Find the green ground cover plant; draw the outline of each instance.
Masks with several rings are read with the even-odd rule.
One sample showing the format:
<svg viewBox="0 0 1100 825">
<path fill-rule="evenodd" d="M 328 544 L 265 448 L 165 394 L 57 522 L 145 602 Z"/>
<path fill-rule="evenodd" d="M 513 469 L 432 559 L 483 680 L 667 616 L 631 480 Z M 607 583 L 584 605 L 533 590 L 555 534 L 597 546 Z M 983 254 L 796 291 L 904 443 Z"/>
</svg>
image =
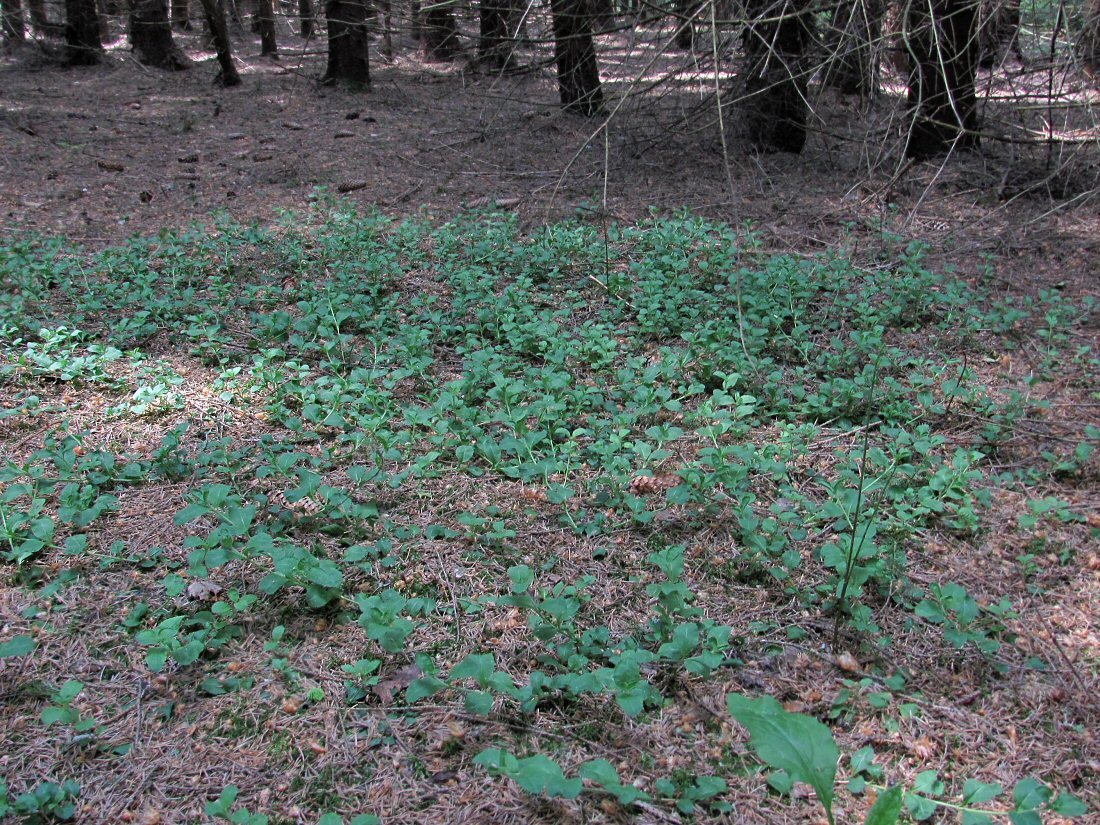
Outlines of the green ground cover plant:
<svg viewBox="0 0 1100 825">
<path fill-rule="evenodd" d="M 10 753 L 64 727 L 71 734 L 54 755 L 28 755 L 3 787 L 27 787 L 0 808 L 29 822 L 68 818 L 91 774 L 109 775 L 133 744 L 119 728 L 139 704 L 161 733 L 259 741 L 262 777 L 349 744 L 286 717 L 370 728 L 367 744 L 427 784 L 515 782 L 522 792 L 614 817 L 648 813 L 704 819 L 752 803 L 796 820 L 808 810 L 807 785 L 831 821 L 891 822 L 957 815 L 964 823 L 1085 815 L 1097 791 L 1054 767 L 986 782 L 961 733 L 937 730 L 959 753 L 906 760 L 903 739 L 941 725 L 928 672 L 955 673 L 977 697 L 998 695 L 1011 680 L 1049 679 L 1064 663 L 1021 645 L 1020 596 L 1063 586 L 1042 543 L 1059 543 L 1053 565 L 1069 577 L 1098 531 L 1065 491 L 1095 482 L 1097 428 L 1085 425 L 1012 462 L 1001 460 L 1045 402 L 1037 389 L 1058 358 L 1095 366 L 1095 353 L 1063 334 L 1094 311 L 1047 293 L 1030 302 L 994 293 L 989 283 L 934 270 L 916 243 L 869 264 L 840 253 L 810 257 L 765 253 L 754 234 L 680 213 L 629 226 L 578 219 L 523 233 L 516 215 L 476 210 L 449 222 L 386 219 L 322 197 L 312 211 L 264 229 L 225 221 L 93 251 L 45 237 L 0 247 L 0 423 L 7 434 L 0 469 L 0 575 L 20 606 L 0 638 L 3 689 L 33 722 L 4 736 Z M 392 769 L 348 758 L 285 785 L 309 821 L 369 822 L 365 793 Z M 1015 522 L 1028 591 L 929 562 L 929 544 L 951 543 L 964 565 L 982 565 L 1004 495 L 1022 500 Z M 295 814 L 234 776 L 204 794 L 194 816 L 241 822 L 295 821 Z M 109 674 L 136 673 L 162 690 L 151 710 L 140 694 L 108 692 Z M 1037 354 L 1027 385 L 991 371 L 1004 352 Z M 155 497 L 151 531 L 134 530 L 132 502 Z M 110 591 L 109 608 L 94 610 L 86 600 Z M 442 716 L 451 733 L 429 745 Z M 802 676 L 777 679 L 796 660 Z"/>
</svg>

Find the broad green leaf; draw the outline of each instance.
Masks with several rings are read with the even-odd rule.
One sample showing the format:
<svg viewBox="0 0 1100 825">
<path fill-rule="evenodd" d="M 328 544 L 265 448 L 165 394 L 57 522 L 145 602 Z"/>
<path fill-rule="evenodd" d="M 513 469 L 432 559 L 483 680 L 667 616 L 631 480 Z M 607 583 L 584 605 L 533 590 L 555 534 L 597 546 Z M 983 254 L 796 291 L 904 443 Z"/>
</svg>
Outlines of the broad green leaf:
<svg viewBox="0 0 1100 825">
<path fill-rule="evenodd" d="M 1050 805 L 1051 810 L 1063 816 L 1070 817 L 1081 816 L 1089 812 L 1088 806 L 1071 794 L 1062 791 L 1058 796 Z"/>
<path fill-rule="evenodd" d="M 992 800 L 1001 793 L 1003 789 L 999 783 L 984 783 L 972 778 L 965 781 L 962 791 L 963 803 L 968 806 L 973 806 Z"/>
<path fill-rule="evenodd" d="M 27 655 L 35 649 L 36 644 L 31 636 L 22 634 L 13 637 L 7 641 L 0 643 L 0 659 L 11 657 L 19 657 Z"/>
<path fill-rule="evenodd" d="M 554 761 L 542 754 L 536 755 L 519 760 L 519 767 L 513 778 L 525 790 L 532 793 L 571 799 L 579 795 L 582 788 L 582 782 L 580 778 L 566 779 L 560 766 Z"/>
<path fill-rule="evenodd" d="M 476 715 L 485 716 L 491 712 L 494 701 L 492 694 L 484 691 L 470 691 L 465 698 L 465 708 L 471 713 Z"/>
<path fill-rule="evenodd" d="M 758 756 L 771 767 L 786 771 L 793 780 L 807 783 L 815 790 L 830 822 L 834 822 L 832 813 L 833 791 L 839 752 L 831 733 L 825 725 L 810 716 L 786 712 L 774 698 L 766 696 L 756 700 L 731 693 L 726 699 L 730 714 L 749 731 L 752 745 Z"/>
<path fill-rule="evenodd" d="M 446 687 L 446 683 L 437 677 L 429 675 L 415 680 L 409 685 L 406 691 L 406 701 L 410 704 L 432 695 Z"/>
<path fill-rule="evenodd" d="M 1052 795 L 1051 789 L 1032 777 L 1028 777 L 1018 782 L 1014 789 L 1013 794 L 1016 811 L 1031 811 L 1039 808 L 1050 800 Z"/>
<path fill-rule="evenodd" d="M 937 809 L 937 805 L 931 800 L 917 794 L 906 794 L 904 798 L 905 804 L 914 820 L 919 821 L 923 821 L 928 819 L 934 815 Z"/>
<path fill-rule="evenodd" d="M 874 804 L 869 811 L 863 825 L 895 825 L 899 819 L 903 798 L 902 786 L 895 784 L 879 795 Z"/>
<path fill-rule="evenodd" d="M 472 679 L 481 687 L 487 686 L 492 675 L 495 670 L 495 659 L 493 654 L 470 654 L 452 668 L 450 672 L 450 680 Z"/>
</svg>

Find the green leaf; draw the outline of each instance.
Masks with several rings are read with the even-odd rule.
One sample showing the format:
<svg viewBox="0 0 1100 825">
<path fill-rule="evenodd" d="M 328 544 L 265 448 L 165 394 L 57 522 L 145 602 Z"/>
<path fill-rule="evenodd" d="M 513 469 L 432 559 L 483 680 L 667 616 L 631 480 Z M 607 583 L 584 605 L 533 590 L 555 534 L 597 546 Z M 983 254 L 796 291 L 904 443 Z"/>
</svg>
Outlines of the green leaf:
<svg viewBox="0 0 1100 825">
<path fill-rule="evenodd" d="M 774 698 L 766 696 L 756 700 L 731 693 L 726 699 L 730 714 L 749 731 L 752 745 L 760 759 L 772 767 L 786 771 L 793 780 L 807 783 L 814 789 L 825 810 L 830 823 L 834 822 L 832 813 L 833 791 L 839 752 L 831 733 L 825 725 L 810 716 L 786 712 Z"/>
<path fill-rule="evenodd" d="M 511 582 L 511 591 L 514 593 L 522 593 L 529 589 L 534 579 L 533 571 L 526 565 L 519 565 L 508 568 L 508 575 Z"/>
<path fill-rule="evenodd" d="M 88 542 L 88 535 L 81 533 L 69 536 L 65 542 L 64 551 L 65 555 L 79 555 L 86 550 Z"/>
<path fill-rule="evenodd" d="M 968 806 L 978 805 L 991 800 L 1002 793 L 1003 787 L 997 783 L 984 783 L 972 778 L 965 781 L 962 791 L 963 803 Z"/>
<path fill-rule="evenodd" d="M 961 819 L 961 825 L 992 825 L 993 821 L 990 815 L 980 811 L 963 811 Z"/>
<path fill-rule="evenodd" d="M 361 814 L 352 818 L 349 825 L 380 825 L 381 821 L 378 817 L 372 814 Z"/>
<path fill-rule="evenodd" d="M 630 805 L 638 801 L 648 801 L 650 796 L 632 785 L 622 783 L 614 766 L 606 759 L 596 759 L 582 764 L 579 769 L 579 775 L 601 786 L 606 790 L 614 795 L 623 806 Z"/>
<path fill-rule="evenodd" d="M 1071 794 L 1067 792 L 1062 792 L 1058 796 L 1050 805 L 1051 810 L 1063 816 L 1070 817 L 1081 816 L 1089 812 L 1088 806 Z"/>
<path fill-rule="evenodd" d="M 446 683 L 437 677 L 429 675 L 415 680 L 409 685 L 406 691 L 406 701 L 410 704 L 432 695 L 446 687 Z"/>
<path fill-rule="evenodd" d="M 906 794 L 904 798 L 905 804 L 914 820 L 919 821 L 924 821 L 934 815 L 937 809 L 937 805 L 931 800 L 916 794 Z"/>
<path fill-rule="evenodd" d="M 1018 782 L 1014 789 L 1013 794 L 1016 811 L 1021 812 L 1036 810 L 1049 801 L 1052 795 L 1052 791 L 1042 783 L 1032 777 L 1028 777 Z"/>
<path fill-rule="evenodd" d="M 472 679 L 481 687 L 487 686 L 492 675 L 495 670 L 495 658 L 493 654 L 470 654 L 452 668 L 450 672 L 450 677 L 452 681 L 464 679 Z"/>
<path fill-rule="evenodd" d="M 903 798 L 902 786 L 895 784 L 879 795 L 866 817 L 864 825 L 895 825 L 899 819 Z"/>
<path fill-rule="evenodd" d="M 582 788 L 581 778 L 566 779 L 560 766 L 554 761 L 542 754 L 537 754 L 530 757 L 518 760 L 519 766 L 513 778 L 525 790 L 531 793 L 571 799 L 579 795 Z"/>
<path fill-rule="evenodd" d="M 163 648 L 154 648 L 147 653 L 146 662 L 149 669 L 155 673 L 159 673 L 166 665 L 168 652 Z"/>
<path fill-rule="evenodd" d="M 492 694 L 484 691 L 470 691 L 465 698 L 465 706 L 468 712 L 476 715 L 485 716 L 491 712 L 494 701 Z"/>
<path fill-rule="evenodd" d="M 23 634 L 14 636 L 6 642 L 0 643 L 0 659 L 11 657 L 19 657 L 27 655 L 35 649 L 36 644 L 31 636 Z"/>
<path fill-rule="evenodd" d="M 84 689 L 84 684 L 77 680 L 67 680 L 61 687 L 56 695 L 55 700 L 60 703 L 67 704 L 72 702 L 80 693 Z"/>
</svg>

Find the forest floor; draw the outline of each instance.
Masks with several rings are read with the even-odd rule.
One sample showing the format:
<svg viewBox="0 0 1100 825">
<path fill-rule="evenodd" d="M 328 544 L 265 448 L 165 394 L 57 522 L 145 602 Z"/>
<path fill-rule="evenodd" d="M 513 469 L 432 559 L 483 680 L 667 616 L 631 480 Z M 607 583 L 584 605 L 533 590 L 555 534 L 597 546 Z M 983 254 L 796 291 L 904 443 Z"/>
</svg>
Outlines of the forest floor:
<svg viewBox="0 0 1100 825">
<path fill-rule="evenodd" d="M 913 166 L 900 162 L 897 85 L 867 104 L 820 92 L 810 143 L 802 156 L 752 154 L 713 126 L 714 105 L 681 55 L 653 55 L 654 30 L 602 36 L 601 50 L 626 59 L 604 77 L 615 114 L 608 127 L 559 112 L 551 68 L 493 77 L 456 63 L 426 63 L 401 39 L 393 63 L 374 59 L 369 92 L 319 86 L 324 46 L 281 33 L 285 49 L 277 62 L 238 42 L 244 85 L 220 90 L 196 35 L 178 36 L 197 66 L 179 74 L 144 69 L 116 42 L 101 67 L 64 70 L 29 46 L 0 53 L 0 206 L 3 229 L 0 416 L 0 644 L 31 638 L 35 648 L 0 657 L 0 813 L 72 815 L 81 823 L 251 821 L 241 808 L 278 822 L 344 822 L 369 812 L 387 822 L 812 822 L 822 809 L 795 769 L 767 771 L 726 709 L 727 694 L 774 695 L 787 711 L 826 720 L 841 749 L 836 821 L 860 821 L 878 786 L 903 784 L 914 819 L 1041 814 L 1100 823 L 1100 399 L 1097 300 L 1100 250 L 1100 172 L 1088 107 L 1099 100 L 1084 78 L 1058 75 L 1060 112 L 1086 112 L 1049 128 L 1070 140 L 1028 144 L 988 139 L 983 152 Z M 844 577 L 845 536 L 870 571 L 836 637 L 829 605 Z M 567 780 L 599 758 L 648 795 L 637 800 L 590 767 L 580 797 Z M 1023 69 L 987 82 L 1004 97 L 1056 78 Z M 1001 99 L 985 115 L 1001 137 L 1032 130 Z M 641 65 L 670 81 L 623 99 Z M 712 287 L 717 263 L 737 269 L 736 295 Z M 811 379 L 774 354 L 788 345 L 813 368 Z M 780 273 L 787 306 L 750 273 Z M 620 410 L 612 421 L 593 399 L 602 387 Z M 867 335 L 890 349 L 883 379 Z M 690 276 L 657 270 L 683 253 Z M 507 763 L 495 748 L 554 762 Z M 364 247 L 395 271 L 373 269 Z"/>
</svg>

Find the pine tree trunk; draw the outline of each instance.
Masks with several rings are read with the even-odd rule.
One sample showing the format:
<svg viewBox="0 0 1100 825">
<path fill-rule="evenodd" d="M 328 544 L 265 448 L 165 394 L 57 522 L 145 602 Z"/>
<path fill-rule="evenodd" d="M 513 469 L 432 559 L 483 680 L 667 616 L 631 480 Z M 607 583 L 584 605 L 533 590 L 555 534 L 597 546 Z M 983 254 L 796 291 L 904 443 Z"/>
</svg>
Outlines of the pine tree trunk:
<svg viewBox="0 0 1100 825">
<path fill-rule="evenodd" d="M 844 0 L 833 13 L 830 26 L 825 36 L 825 44 L 829 55 L 822 77 L 823 84 L 837 89 L 845 94 L 857 94 L 863 97 L 872 97 L 877 87 L 879 43 L 886 7 L 884 0 Z"/>
<path fill-rule="evenodd" d="M 992 68 L 999 64 L 1010 50 L 1021 58 L 1018 37 L 1021 20 L 1021 7 L 1020 0 L 983 0 L 980 6 L 979 17 L 979 66 L 983 68 Z"/>
<path fill-rule="evenodd" d="M 923 0 L 909 5 L 905 23 L 905 42 L 910 55 L 908 102 L 912 120 L 907 138 L 906 155 L 912 158 L 921 159 L 942 154 L 954 148 L 964 149 L 977 147 L 979 127 L 975 83 L 979 49 L 977 35 L 978 0 Z"/>
<path fill-rule="evenodd" d="M 806 143 L 809 108 L 807 100 L 808 79 L 804 64 L 808 48 L 813 38 L 810 0 L 751 0 L 748 11 L 751 22 L 745 32 L 746 70 L 746 91 L 745 114 L 748 137 L 753 146 L 760 151 L 800 153 Z"/>
<path fill-rule="evenodd" d="M 481 0 L 479 11 L 480 35 L 478 43 L 478 61 L 494 69 L 503 69 L 511 62 L 512 44 L 509 34 L 507 15 L 509 10 L 507 0 Z"/>
<path fill-rule="evenodd" d="M 173 27 L 179 30 L 186 31 L 191 31 L 189 0 L 171 0 L 171 14 Z"/>
<path fill-rule="evenodd" d="M 367 9 L 364 0 L 327 0 L 325 7 L 328 31 L 328 66 L 322 82 L 330 84 L 340 81 L 363 87 L 370 85 L 366 21 Z"/>
<path fill-rule="evenodd" d="M 111 13 L 108 4 L 105 0 L 95 0 L 99 28 L 100 42 L 103 43 L 111 41 L 111 33 L 108 15 Z"/>
<path fill-rule="evenodd" d="M 2 31 L 5 39 L 21 42 L 25 41 L 25 27 L 22 4 L 21 0 L 0 0 L 0 17 L 2 17 Z"/>
<path fill-rule="evenodd" d="M 66 0 L 66 63 L 71 66 L 94 65 L 99 63 L 104 49 L 100 40 L 100 23 L 94 0 Z"/>
<path fill-rule="evenodd" d="M 220 0 L 201 0 L 205 18 L 216 53 L 220 69 L 215 81 L 225 88 L 240 85 L 241 79 L 233 61 L 224 5 Z"/>
<path fill-rule="evenodd" d="M 420 43 L 425 59 L 431 60 L 446 61 L 454 58 L 458 50 L 458 30 L 452 7 L 449 0 L 433 0 L 433 2 L 421 11 Z"/>
<path fill-rule="evenodd" d="M 168 0 L 132 0 L 130 30 L 131 45 L 139 62 L 146 65 L 171 70 L 180 70 L 188 68 L 192 65 L 187 57 L 177 48 L 173 40 L 168 13 Z"/>
<path fill-rule="evenodd" d="M 677 0 L 676 5 L 677 14 L 674 18 L 677 27 L 674 42 L 676 48 L 687 51 L 693 50 L 694 44 L 694 17 L 698 10 L 698 4 L 692 0 Z"/>
<path fill-rule="evenodd" d="M 1100 0 L 1091 0 L 1085 12 L 1084 22 L 1076 43 L 1077 52 L 1087 72 L 1091 74 L 1100 73 Z"/>
<path fill-rule="evenodd" d="M 601 114 L 603 106 L 603 100 L 597 60 L 585 0 L 551 0 L 559 92 L 562 105 L 568 111 L 590 117 Z"/>
<path fill-rule="evenodd" d="M 64 36 L 64 26 L 57 23 L 52 20 L 45 0 L 28 0 L 28 4 L 32 29 L 37 36 L 44 37 L 59 38 Z"/>
<path fill-rule="evenodd" d="M 298 0 L 298 13 L 300 25 L 300 33 L 302 38 L 307 39 L 312 38 L 314 26 L 312 0 Z"/>
<path fill-rule="evenodd" d="M 273 57 L 277 56 L 278 48 L 276 39 L 275 16 L 273 0 L 257 0 L 256 5 L 257 17 L 259 24 L 259 31 L 261 38 L 261 56 L 268 56 Z"/>
</svg>

